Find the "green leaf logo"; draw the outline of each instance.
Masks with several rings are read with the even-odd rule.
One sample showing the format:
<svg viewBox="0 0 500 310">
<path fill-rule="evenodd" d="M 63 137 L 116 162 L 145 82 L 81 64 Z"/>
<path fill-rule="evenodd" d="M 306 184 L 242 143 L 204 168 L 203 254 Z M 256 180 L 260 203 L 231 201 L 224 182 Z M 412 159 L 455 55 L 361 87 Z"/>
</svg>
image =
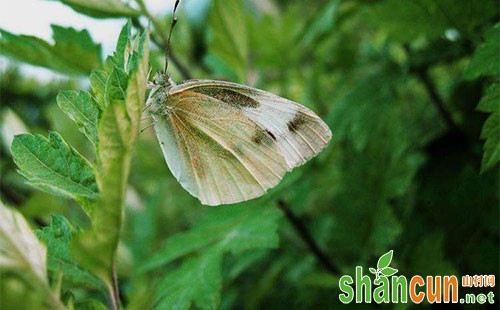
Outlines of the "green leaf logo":
<svg viewBox="0 0 500 310">
<path fill-rule="evenodd" d="M 387 267 L 383 269 L 379 272 L 381 272 L 381 276 L 385 276 L 388 277 L 393 275 L 397 273 L 398 271 L 399 270 L 389 267 Z"/>
<path fill-rule="evenodd" d="M 377 279 L 378 279 L 382 276 L 383 277 L 388 277 L 393 275 L 397 273 L 398 271 L 397 269 L 390 267 L 389 266 L 392 260 L 393 254 L 393 250 L 391 250 L 380 257 L 377 263 L 377 269 L 373 268 L 369 268 L 369 271 L 374 274 L 375 274 L 376 278 Z"/>
<path fill-rule="evenodd" d="M 388 266 L 392 260 L 393 254 L 393 250 L 390 251 L 380 257 L 377 264 L 377 269 L 382 269 Z"/>
</svg>

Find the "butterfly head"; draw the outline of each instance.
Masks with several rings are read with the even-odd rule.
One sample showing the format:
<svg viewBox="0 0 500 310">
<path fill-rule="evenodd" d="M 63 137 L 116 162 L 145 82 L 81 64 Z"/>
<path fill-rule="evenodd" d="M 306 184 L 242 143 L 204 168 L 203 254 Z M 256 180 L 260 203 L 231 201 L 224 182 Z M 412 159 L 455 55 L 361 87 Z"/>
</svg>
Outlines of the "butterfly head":
<svg viewBox="0 0 500 310">
<path fill-rule="evenodd" d="M 152 82 L 150 82 L 151 91 L 146 105 L 151 113 L 156 114 L 165 114 L 167 108 L 165 104 L 168 98 L 169 90 L 176 84 L 165 71 L 161 71 L 156 73 L 154 77 Z"/>
<path fill-rule="evenodd" d="M 161 71 L 157 73 L 156 74 L 153 80 L 153 84 L 156 86 L 160 86 L 169 87 L 176 85 L 176 84 L 170 77 L 167 72 Z"/>
</svg>

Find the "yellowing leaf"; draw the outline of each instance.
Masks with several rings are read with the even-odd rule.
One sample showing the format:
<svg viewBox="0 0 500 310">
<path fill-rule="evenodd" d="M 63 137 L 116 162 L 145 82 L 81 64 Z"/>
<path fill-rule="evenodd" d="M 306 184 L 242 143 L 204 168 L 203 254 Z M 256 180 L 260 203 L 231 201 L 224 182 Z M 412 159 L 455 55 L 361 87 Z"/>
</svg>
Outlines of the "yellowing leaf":
<svg viewBox="0 0 500 310">
<path fill-rule="evenodd" d="M 6 268 L 23 273 L 28 273 L 32 276 L 39 282 L 48 285 L 47 279 L 46 260 L 46 248 L 37 238 L 22 215 L 16 211 L 5 206 L 0 201 L 0 268 Z"/>
<path fill-rule="evenodd" d="M 133 148 L 139 132 L 139 125 L 145 97 L 148 68 L 149 38 L 149 33 L 145 32 L 139 39 L 131 57 L 135 55 L 137 63 L 132 71 L 125 67 L 115 67 L 110 74 L 106 83 L 106 105 L 98 124 L 99 143 L 98 150 L 98 171 L 96 179 L 101 195 L 96 204 L 92 230 L 83 232 L 75 237 L 72 247 L 75 256 L 80 263 L 105 282 L 107 286 L 111 291 L 112 279 L 112 271 L 121 230 L 126 188 Z M 124 57 L 121 53 L 118 58 Z"/>
</svg>

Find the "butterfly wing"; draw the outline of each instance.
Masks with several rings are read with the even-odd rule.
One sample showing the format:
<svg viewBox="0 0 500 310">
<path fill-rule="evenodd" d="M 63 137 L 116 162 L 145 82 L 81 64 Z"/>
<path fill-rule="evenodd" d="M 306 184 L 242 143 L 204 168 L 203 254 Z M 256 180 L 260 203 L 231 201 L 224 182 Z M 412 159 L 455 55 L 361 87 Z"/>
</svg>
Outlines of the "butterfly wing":
<svg viewBox="0 0 500 310">
<path fill-rule="evenodd" d="M 269 189 L 277 185 L 287 170 L 286 161 L 272 137 L 254 121 L 250 119 L 238 108 L 216 98 L 188 90 L 183 90 L 169 95 L 167 103 L 169 113 L 152 115 L 155 120 L 155 129 L 168 165 L 173 174 L 184 188 L 204 204 L 210 205 L 229 204 L 247 200 L 261 196 Z"/>
<path fill-rule="evenodd" d="M 201 80 L 190 80 L 172 88 L 171 93 L 174 94 L 178 92 L 187 90 L 208 96 L 226 103 L 232 107 L 238 109 L 247 117 L 268 133 L 277 143 L 281 154 L 285 157 L 288 171 L 303 164 L 324 149 L 332 137 L 331 130 L 316 114 L 309 109 L 299 104 L 265 91 L 242 85 L 223 81 Z"/>
</svg>

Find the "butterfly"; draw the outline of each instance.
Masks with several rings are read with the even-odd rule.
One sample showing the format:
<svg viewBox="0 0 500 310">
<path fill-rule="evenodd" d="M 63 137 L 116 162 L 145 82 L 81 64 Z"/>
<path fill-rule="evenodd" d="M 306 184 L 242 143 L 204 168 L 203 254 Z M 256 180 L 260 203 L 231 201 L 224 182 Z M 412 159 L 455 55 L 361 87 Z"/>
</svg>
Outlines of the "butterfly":
<svg viewBox="0 0 500 310">
<path fill-rule="evenodd" d="M 148 110 L 154 122 L 154 128 L 169 169 L 184 189 L 197 198 L 205 205 L 216 205 L 237 203 L 262 196 L 267 190 L 276 186 L 288 171 L 303 164 L 323 150 L 331 139 L 332 133 L 327 124 L 309 109 L 297 103 L 262 90 L 230 82 L 213 80 L 188 80 L 176 85 L 165 72 L 158 72 L 155 77 L 147 103 Z"/>
</svg>

